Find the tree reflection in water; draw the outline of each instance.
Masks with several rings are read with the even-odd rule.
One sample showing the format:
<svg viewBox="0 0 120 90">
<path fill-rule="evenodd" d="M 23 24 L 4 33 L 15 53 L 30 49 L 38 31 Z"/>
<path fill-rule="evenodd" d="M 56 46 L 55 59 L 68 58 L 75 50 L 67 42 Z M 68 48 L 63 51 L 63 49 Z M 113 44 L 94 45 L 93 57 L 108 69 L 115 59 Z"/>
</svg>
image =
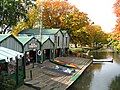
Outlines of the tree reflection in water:
<svg viewBox="0 0 120 90">
<path fill-rule="evenodd" d="M 120 90 L 120 75 L 118 76 L 116 76 L 112 81 L 109 87 L 109 90 Z"/>
<path fill-rule="evenodd" d="M 120 90 L 120 71 L 119 73 L 120 67 L 120 54 L 111 52 L 92 52 L 92 56 L 93 54 L 94 58 L 99 59 L 106 59 L 110 57 L 110 58 L 112 57 L 114 61 L 113 62 L 113 63 L 108 62 L 102 63 L 95 63 L 91 64 L 79 78 L 66 90 Z"/>
<path fill-rule="evenodd" d="M 70 86 L 67 90 L 89 90 L 92 78 L 94 74 L 92 72 L 92 67 L 88 67 L 90 68 L 87 68 L 83 74 Z M 86 79 L 86 80 L 85 81 L 85 79 Z"/>
</svg>

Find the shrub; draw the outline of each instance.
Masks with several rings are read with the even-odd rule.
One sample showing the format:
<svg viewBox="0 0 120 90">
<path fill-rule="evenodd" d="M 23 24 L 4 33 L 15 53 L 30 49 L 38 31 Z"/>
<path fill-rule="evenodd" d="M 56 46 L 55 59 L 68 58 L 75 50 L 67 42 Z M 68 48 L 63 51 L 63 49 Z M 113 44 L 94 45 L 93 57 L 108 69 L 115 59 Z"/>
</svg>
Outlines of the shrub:
<svg viewBox="0 0 120 90">
<path fill-rule="evenodd" d="M 15 90 L 15 84 L 16 86 L 15 80 L 9 78 L 9 74 L 8 74 L 4 72 L 5 73 L 1 73 L 0 76 L 0 90 Z"/>
</svg>

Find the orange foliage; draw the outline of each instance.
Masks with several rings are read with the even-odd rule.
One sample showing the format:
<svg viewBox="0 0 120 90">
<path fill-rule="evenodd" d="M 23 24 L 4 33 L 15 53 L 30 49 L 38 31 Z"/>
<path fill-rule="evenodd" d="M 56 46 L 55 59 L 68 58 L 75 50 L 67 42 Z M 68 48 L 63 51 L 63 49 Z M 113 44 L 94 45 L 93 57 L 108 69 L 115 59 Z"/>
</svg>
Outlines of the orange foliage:
<svg viewBox="0 0 120 90">
<path fill-rule="evenodd" d="M 41 6 L 43 10 L 42 11 L 42 19 L 44 27 L 45 28 L 62 28 L 63 26 L 63 22 L 62 24 L 61 18 L 69 11 L 67 10 L 72 10 L 73 6 L 71 6 L 68 2 L 64 1 L 59 1 L 55 0 L 57 1 L 45 0 L 42 2 L 39 0 L 37 0 L 37 4 L 38 8 L 41 8 Z"/>
<path fill-rule="evenodd" d="M 116 26 L 115 27 L 115 32 L 116 32 L 120 33 L 120 0 L 116 0 L 116 2 L 113 7 L 114 8 L 114 12 L 116 15 L 118 17 L 116 22 L 117 22 Z"/>
</svg>

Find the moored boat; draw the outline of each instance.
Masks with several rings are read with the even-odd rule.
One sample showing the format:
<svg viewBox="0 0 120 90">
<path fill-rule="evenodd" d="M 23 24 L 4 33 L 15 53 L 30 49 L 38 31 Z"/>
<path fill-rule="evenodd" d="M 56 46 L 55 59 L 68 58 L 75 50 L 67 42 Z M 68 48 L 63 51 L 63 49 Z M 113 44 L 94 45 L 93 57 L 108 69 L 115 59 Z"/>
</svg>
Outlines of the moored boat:
<svg viewBox="0 0 120 90">
<path fill-rule="evenodd" d="M 113 59 L 93 59 L 93 62 L 113 62 Z"/>
</svg>

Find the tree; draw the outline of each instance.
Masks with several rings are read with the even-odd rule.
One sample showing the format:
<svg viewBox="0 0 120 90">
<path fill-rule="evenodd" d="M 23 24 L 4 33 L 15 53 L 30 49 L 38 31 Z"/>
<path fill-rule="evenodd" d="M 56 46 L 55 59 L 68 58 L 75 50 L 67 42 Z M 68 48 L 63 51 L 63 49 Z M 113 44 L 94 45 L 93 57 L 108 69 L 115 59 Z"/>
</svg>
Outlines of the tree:
<svg viewBox="0 0 120 90">
<path fill-rule="evenodd" d="M 115 13 L 117 17 L 117 22 L 116 20 L 117 23 L 115 27 L 115 31 L 120 33 L 120 0 L 116 0 L 116 2 L 113 6 L 114 10 L 114 14 Z"/>
<path fill-rule="evenodd" d="M 120 51 L 120 33 L 112 33 L 114 34 L 110 34 L 108 40 L 109 44 L 108 45 L 112 46 L 116 51 Z"/>
<path fill-rule="evenodd" d="M 85 13 L 84 12 L 80 12 L 76 7 L 67 2 L 63 1 L 55 1 L 47 0 L 42 2 L 39 0 L 37 0 L 36 8 L 29 8 L 27 15 L 26 13 L 27 18 L 29 18 L 27 22 L 19 22 L 16 27 L 15 27 L 13 32 L 15 36 L 19 31 L 20 31 L 26 28 L 34 28 L 35 26 L 39 26 L 40 22 L 39 24 L 40 21 L 42 22 L 42 29 L 43 28 L 59 28 L 63 30 L 68 30 L 68 32 L 70 35 L 72 43 L 78 44 L 76 43 L 79 42 L 79 37 L 78 39 L 79 34 L 77 32 L 81 30 L 80 28 L 84 27 L 89 23 L 89 19 Z"/>
<path fill-rule="evenodd" d="M 91 25 L 89 29 L 88 30 L 89 36 L 91 37 L 89 37 L 91 41 L 92 46 L 94 47 L 98 47 L 99 44 L 103 44 L 107 43 L 107 34 L 103 32 L 101 26 L 97 25 Z"/>
<path fill-rule="evenodd" d="M 77 44 L 79 42 L 81 34 L 83 33 L 81 32 L 86 32 L 86 29 L 82 29 L 85 28 L 89 23 L 89 18 L 86 16 L 88 15 L 83 12 L 79 12 L 79 10 L 75 7 L 74 6 L 73 11 L 69 12 L 67 15 L 67 17 L 63 17 L 62 21 L 65 26 L 66 29 L 68 29 L 68 33 L 69 33 L 71 37 L 72 43 Z"/>
<path fill-rule="evenodd" d="M 26 20 L 26 15 L 25 15 L 27 11 L 27 10 L 30 6 L 31 4 L 32 6 L 31 1 L 32 0 L 27 0 L 27 2 L 24 1 L 26 0 L 0 0 L 0 26 L 2 29 L 3 33 L 4 33 L 8 30 L 12 28 L 13 25 L 14 27 L 19 20 L 20 22 L 20 19 L 25 20 Z"/>
<path fill-rule="evenodd" d="M 117 23 L 115 27 L 114 34 L 109 37 L 111 38 L 108 39 L 110 43 L 114 48 L 115 50 L 120 51 L 120 0 L 116 0 L 116 2 L 113 7 L 114 7 L 114 13 L 115 13 L 117 17 L 117 22 L 116 20 Z"/>
<path fill-rule="evenodd" d="M 43 27 L 46 28 L 59 28 L 63 30 L 64 28 L 64 30 L 68 30 L 68 32 L 70 35 L 72 43 L 77 44 L 77 43 L 79 40 L 78 35 L 80 34 L 77 34 L 77 30 L 81 30 L 79 29 L 85 26 L 89 23 L 89 18 L 86 16 L 88 15 L 83 12 L 80 12 L 76 7 L 65 1 L 55 1 L 47 0 L 43 2 L 41 2 L 38 0 L 37 3 L 38 8 L 40 8 L 41 9 L 42 7 L 42 19 Z"/>
<path fill-rule="evenodd" d="M 28 20 L 24 22 L 22 20 L 18 22 L 17 23 L 15 27 L 14 25 L 12 32 L 11 33 L 15 36 L 20 32 L 25 29 L 30 28 L 35 28 L 37 26 L 38 27 L 40 19 L 39 16 L 39 10 L 34 6 L 30 8 L 29 9 L 27 13 L 26 14 L 26 18 L 27 16 Z"/>
</svg>

